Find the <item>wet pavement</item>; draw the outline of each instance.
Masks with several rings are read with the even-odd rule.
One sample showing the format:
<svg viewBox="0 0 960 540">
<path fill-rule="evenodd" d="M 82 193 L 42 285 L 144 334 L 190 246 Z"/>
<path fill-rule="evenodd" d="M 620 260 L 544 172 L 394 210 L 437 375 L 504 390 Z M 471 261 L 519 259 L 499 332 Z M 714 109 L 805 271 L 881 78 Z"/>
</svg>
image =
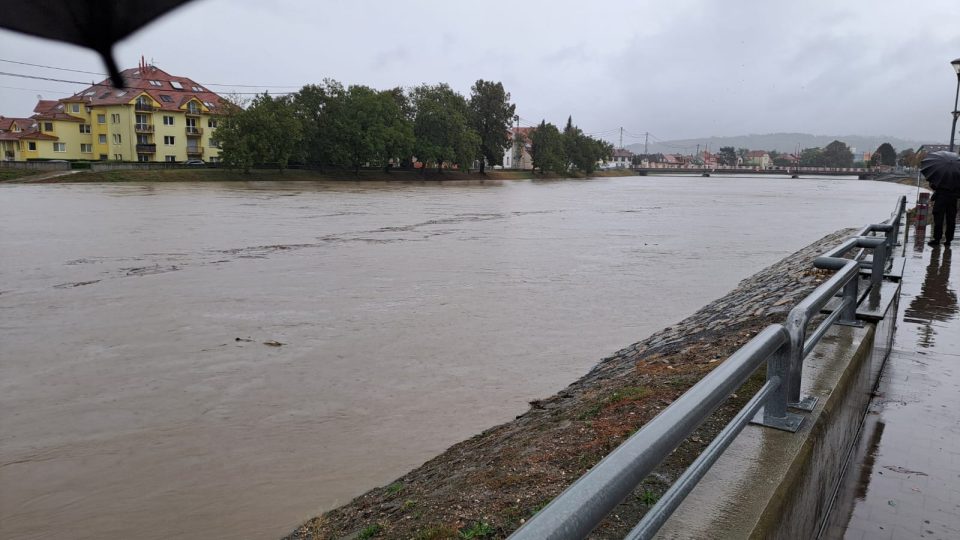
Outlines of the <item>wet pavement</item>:
<svg viewBox="0 0 960 540">
<path fill-rule="evenodd" d="M 955 240 L 952 247 L 925 245 L 923 235 L 912 230 L 902 288 L 901 307 L 892 353 L 884 369 L 867 413 L 855 464 L 849 468 L 837 501 L 832 522 L 824 537 L 855 540 L 916 538 L 960 539 L 960 320 L 957 291 L 960 282 L 960 244 Z"/>
</svg>

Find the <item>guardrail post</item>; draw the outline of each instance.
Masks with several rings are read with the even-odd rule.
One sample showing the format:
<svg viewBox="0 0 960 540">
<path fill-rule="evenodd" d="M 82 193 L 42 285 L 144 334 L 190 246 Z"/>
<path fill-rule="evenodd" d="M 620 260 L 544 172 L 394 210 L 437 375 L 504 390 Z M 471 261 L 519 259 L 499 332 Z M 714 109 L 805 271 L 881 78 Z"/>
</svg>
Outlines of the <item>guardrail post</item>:
<svg viewBox="0 0 960 540">
<path fill-rule="evenodd" d="M 859 293 L 859 281 L 855 276 L 844 285 L 842 299 L 843 304 L 842 311 L 836 324 L 860 326 L 859 322 L 856 317 L 856 313 Z"/>
<path fill-rule="evenodd" d="M 777 389 L 767 400 L 763 407 L 754 417 L 751 423 L 791 432 L 796 432 L 802 423 L 804 416 L 787 411 L 790 390 L 787 383 L 790 375 L 790 354 L 792 347 L 792 338 L 790 343 L 784 344 L 773 354 L 767 360 L 767 380 L 777 384 Z"/>
<path fill-rule="evenodd" d="M 871 272 L 871 287 L 879 288 L 882 282 L 884 275 L 886 263 L 887 246 L 889 242 L 889 236 L 888 240 L 878 245 L 873 248 L 873 258 Z"/>
</svg>

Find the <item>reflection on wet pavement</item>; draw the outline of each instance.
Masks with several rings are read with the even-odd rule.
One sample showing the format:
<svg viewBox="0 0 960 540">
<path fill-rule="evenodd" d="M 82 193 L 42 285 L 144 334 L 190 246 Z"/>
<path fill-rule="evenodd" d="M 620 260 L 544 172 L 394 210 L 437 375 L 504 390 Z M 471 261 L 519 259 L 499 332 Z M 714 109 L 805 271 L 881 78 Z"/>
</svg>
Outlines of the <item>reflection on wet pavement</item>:
<svg viewBox="0 0 960 540">
<path fill-rule="evenodd" d="M 831 526 L 824 537 L 860 540 L 913 538 L 960 539 L 960 369 L 960 321 L 956 288 L 960 280 L 960 265 L 951 265 L 952 249 L 938 246 L 909 252 L 902 290 L 902 302 L 908 306 L 902 314 L 896 332 L 894 346 L 868 410 L 857 463 L 851 466 L 837 499 Z M 922 246 L 923 235 L 916 235 L 915 244 Z"/>
</svg>

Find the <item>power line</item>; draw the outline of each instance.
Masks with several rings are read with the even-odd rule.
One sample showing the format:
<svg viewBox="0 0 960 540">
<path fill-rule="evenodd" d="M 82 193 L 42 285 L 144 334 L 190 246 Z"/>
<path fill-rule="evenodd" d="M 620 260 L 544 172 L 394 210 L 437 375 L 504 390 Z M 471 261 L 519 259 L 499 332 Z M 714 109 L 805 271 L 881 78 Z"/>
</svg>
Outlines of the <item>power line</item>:
<svg viewBox="0 0 960 540">
<path fill-rule="evenodd" d="M 71 95 L 71 93 L 58 90 L 41 89 L 6 86 L 0 85 L 0 88 L 14 90 L 18 90 L 35 92 L 54 93 L 67 95 Z"/>
<path fill-rule="evenodd" d="M 106 86 L 98 83 L 90 83 L 82 81 L 78 81 L 46 77 L 30 75 L 5 72 L 0 71 L 0 76 L 6 76 L 65 83 L 97 87 Z M 169 89 L 164 88 L 162 91 L 166 93 L 186 93 L 195 94 L 199 92 L 185 89 L 177 89 L 173 88 Z M 257 95 L 268 92 L 229 92 L 230 94 L 245 95 Z M 145 90 L 145 89 L 130 87 L 124 87 L 123 90 Z M 285 95 L 293 92 L 276 92 L 271 95 Z"/>
<path fill-rule="evenodd" d="M 78 73 L 106 76 L 108 75 L 105 73 L 80 70 L 25 62 L 0 58 L 0 62 L 5 62 L 27 66 L 63 71 Z M 262 85 L 240 84 L 216 83 L 205 83 L 206 86 L 218 86 L 244 88 L 300 88 L 300 86 L 286 85 Z"/>
</svg>

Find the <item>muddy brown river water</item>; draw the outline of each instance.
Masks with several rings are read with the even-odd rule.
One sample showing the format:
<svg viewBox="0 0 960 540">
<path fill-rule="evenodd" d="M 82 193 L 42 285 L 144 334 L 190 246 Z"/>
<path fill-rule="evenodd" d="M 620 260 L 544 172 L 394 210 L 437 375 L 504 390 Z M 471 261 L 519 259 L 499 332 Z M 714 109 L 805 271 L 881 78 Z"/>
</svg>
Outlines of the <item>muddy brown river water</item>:
<svg viewBox="0 0 960 540">
<path fill-rule="evenodd" d="M 837 228 L 863 225 L 892 211 L 896 196 L 914 191 L 899 185 L 840 179 L 649 177 L 546 182 L 114 184 L 0 185 L 0 538 L 277 538 L 310 517 L 395 478 L 456 442 L 525 411 L 528 401 L 550 395 L 586 372 L 598 359 L 684 317 L 759 270 Z"/>
</svg>

